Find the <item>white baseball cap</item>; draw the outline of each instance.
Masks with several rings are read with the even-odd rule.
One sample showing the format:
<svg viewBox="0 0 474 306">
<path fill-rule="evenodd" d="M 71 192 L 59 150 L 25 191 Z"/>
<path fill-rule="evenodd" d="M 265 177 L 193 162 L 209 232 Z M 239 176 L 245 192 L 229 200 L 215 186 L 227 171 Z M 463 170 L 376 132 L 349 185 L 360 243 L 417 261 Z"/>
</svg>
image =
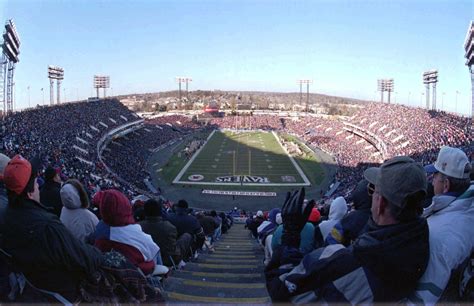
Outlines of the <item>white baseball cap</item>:
<svg viewBox="0 0 474 306">
<path fill-rule="evenodd" d="M 424 167 L 427 173 L 434 173 L 439 172 L 450 177 L 461 179 L 466 179 L 470 177 L 471 167 L 467 155 L 460 149 L 447 146 L 443 146 L 440 150 L 437 159 L 435 163 Z"/>
</svg>

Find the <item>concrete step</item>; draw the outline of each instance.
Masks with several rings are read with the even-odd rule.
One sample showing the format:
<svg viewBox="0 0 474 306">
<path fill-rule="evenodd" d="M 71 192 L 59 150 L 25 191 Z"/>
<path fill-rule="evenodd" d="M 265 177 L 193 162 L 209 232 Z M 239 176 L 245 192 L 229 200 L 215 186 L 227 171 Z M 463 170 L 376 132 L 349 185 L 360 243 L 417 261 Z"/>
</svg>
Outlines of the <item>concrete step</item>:
<svg viewBox="0 0 474 306">
<path fill-rule="evenodd" d="M 270 303 L 265 285 L 263 259 L 263 250 L 254 239 L 250 237 L 248 232 L 242 224 L 235 224 L 227 234 L 222 235 L 221 239 L 214 244 L 215 251 L 201 254 L 197 260 L 187 263 L 183 270 L 173 271 L 171 276 L 165 282 L 165 293 L 170 303 L 213 303 L 254 304 Z"/>
</svg>

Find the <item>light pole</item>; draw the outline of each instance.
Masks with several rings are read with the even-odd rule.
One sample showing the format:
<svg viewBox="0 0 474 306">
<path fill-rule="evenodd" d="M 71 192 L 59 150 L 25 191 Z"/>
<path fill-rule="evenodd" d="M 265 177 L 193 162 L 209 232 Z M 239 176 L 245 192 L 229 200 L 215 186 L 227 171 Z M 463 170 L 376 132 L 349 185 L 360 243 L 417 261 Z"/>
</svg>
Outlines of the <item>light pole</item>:
<svg viewBox="0 0 474 306">
<path fill-rule="evenodd" d="M 420 100 L 420 104 L 422 108 L 423 106 L 423 100 L 424 92 L 421 92 Z"/>
<path fill-rule="evenodd" d="M 44 107 L 44 88 L 41 88 L 42 96 L 42 104 Z"/>
<path fill-rule="evenodd" d="M 66 94 L 66 88 L 63 88 L 64 102 L 62 103 L 67 103 Z"/>
<path fill-rule="evenodd" d="M 27 87 L 28 93 L 28 107 L 30 108 L 31 107 L 30 104 L 30 86 Z"/>
</svg>

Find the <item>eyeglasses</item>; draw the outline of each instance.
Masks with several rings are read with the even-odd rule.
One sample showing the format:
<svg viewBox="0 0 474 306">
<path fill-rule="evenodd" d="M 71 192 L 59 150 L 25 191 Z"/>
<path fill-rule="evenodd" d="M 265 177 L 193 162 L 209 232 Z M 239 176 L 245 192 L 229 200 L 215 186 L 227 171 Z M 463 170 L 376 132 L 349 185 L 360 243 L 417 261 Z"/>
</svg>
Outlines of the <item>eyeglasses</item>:
<svg viewBox="0 0 474 306">
<path fill-rule="evenodd" d="M 375 185 L 371 183 L 368 183 L 367 188 L 368 195 L 371 196 L 374 194 L 375 190 Z"/>
</svg>

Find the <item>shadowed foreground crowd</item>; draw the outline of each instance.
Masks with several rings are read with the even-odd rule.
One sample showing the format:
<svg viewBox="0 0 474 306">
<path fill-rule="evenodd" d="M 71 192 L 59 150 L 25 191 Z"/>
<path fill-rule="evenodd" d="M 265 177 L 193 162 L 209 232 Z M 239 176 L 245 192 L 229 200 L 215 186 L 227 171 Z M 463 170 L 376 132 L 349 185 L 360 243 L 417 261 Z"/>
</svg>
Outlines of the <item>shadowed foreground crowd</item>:
<svg viewBox="0 0 474 306">
<path fill-rule="evenodd" d="M 348 302 L 352 304 L 382 302 L 423 303 L 474 301 L 474 252 L 474 172 L 470 161 L 461 149 L 444 146 L 440 150 L 435 163 L 424 167 L 409 157 L 398 156 L 386 161 L 379 167 L 371 167 L 364 171 L 364 177 L 348 198 L 338 197 L 328 205 L 319 205 L 313 200 L 305 200 L 305 189 L 289 194 L 282 208 L 274 208 L 267 215 L 259 210 L 256 215 L 247 219 L 246 226 L 265 250 L 265 272 L 268 292 L 274 302 L 311 303 L 329 302 L 334 303 Z"/>
<path fill-rule="evenodd" d="M 232 216 L 224 213 L 210 212 L 192 212 L 184 199 L 173 205 L 160 199 L 137 198 L 131 203 L 123 193 L 116 189 L 98 191 L 91 200 L 82 184 L 76 178 L 61 182 L 60 175 L 52 167 L 46 170 L 46 182 L 41 182 L 37 176 L 36 161 L 30 162 L 18 154 L 11 159 L 2 154 L 0 158 L 0 170 L 2 180 L 0 191 L 0 228 L 0 299 L 4 301 L 27 302 L 48 302 L 54 298 L 61 302 L 160 302 L 164 301 L 161 283 L 171 269 L 183 268 L 189 260 L 196 259 L 202 250 L 213 252 L 213 243 L 234 224 Z M 63 204 L 62 208 L 42 204 L 44 199 L 50 199 L 57 196 Z"/>
</svg>

